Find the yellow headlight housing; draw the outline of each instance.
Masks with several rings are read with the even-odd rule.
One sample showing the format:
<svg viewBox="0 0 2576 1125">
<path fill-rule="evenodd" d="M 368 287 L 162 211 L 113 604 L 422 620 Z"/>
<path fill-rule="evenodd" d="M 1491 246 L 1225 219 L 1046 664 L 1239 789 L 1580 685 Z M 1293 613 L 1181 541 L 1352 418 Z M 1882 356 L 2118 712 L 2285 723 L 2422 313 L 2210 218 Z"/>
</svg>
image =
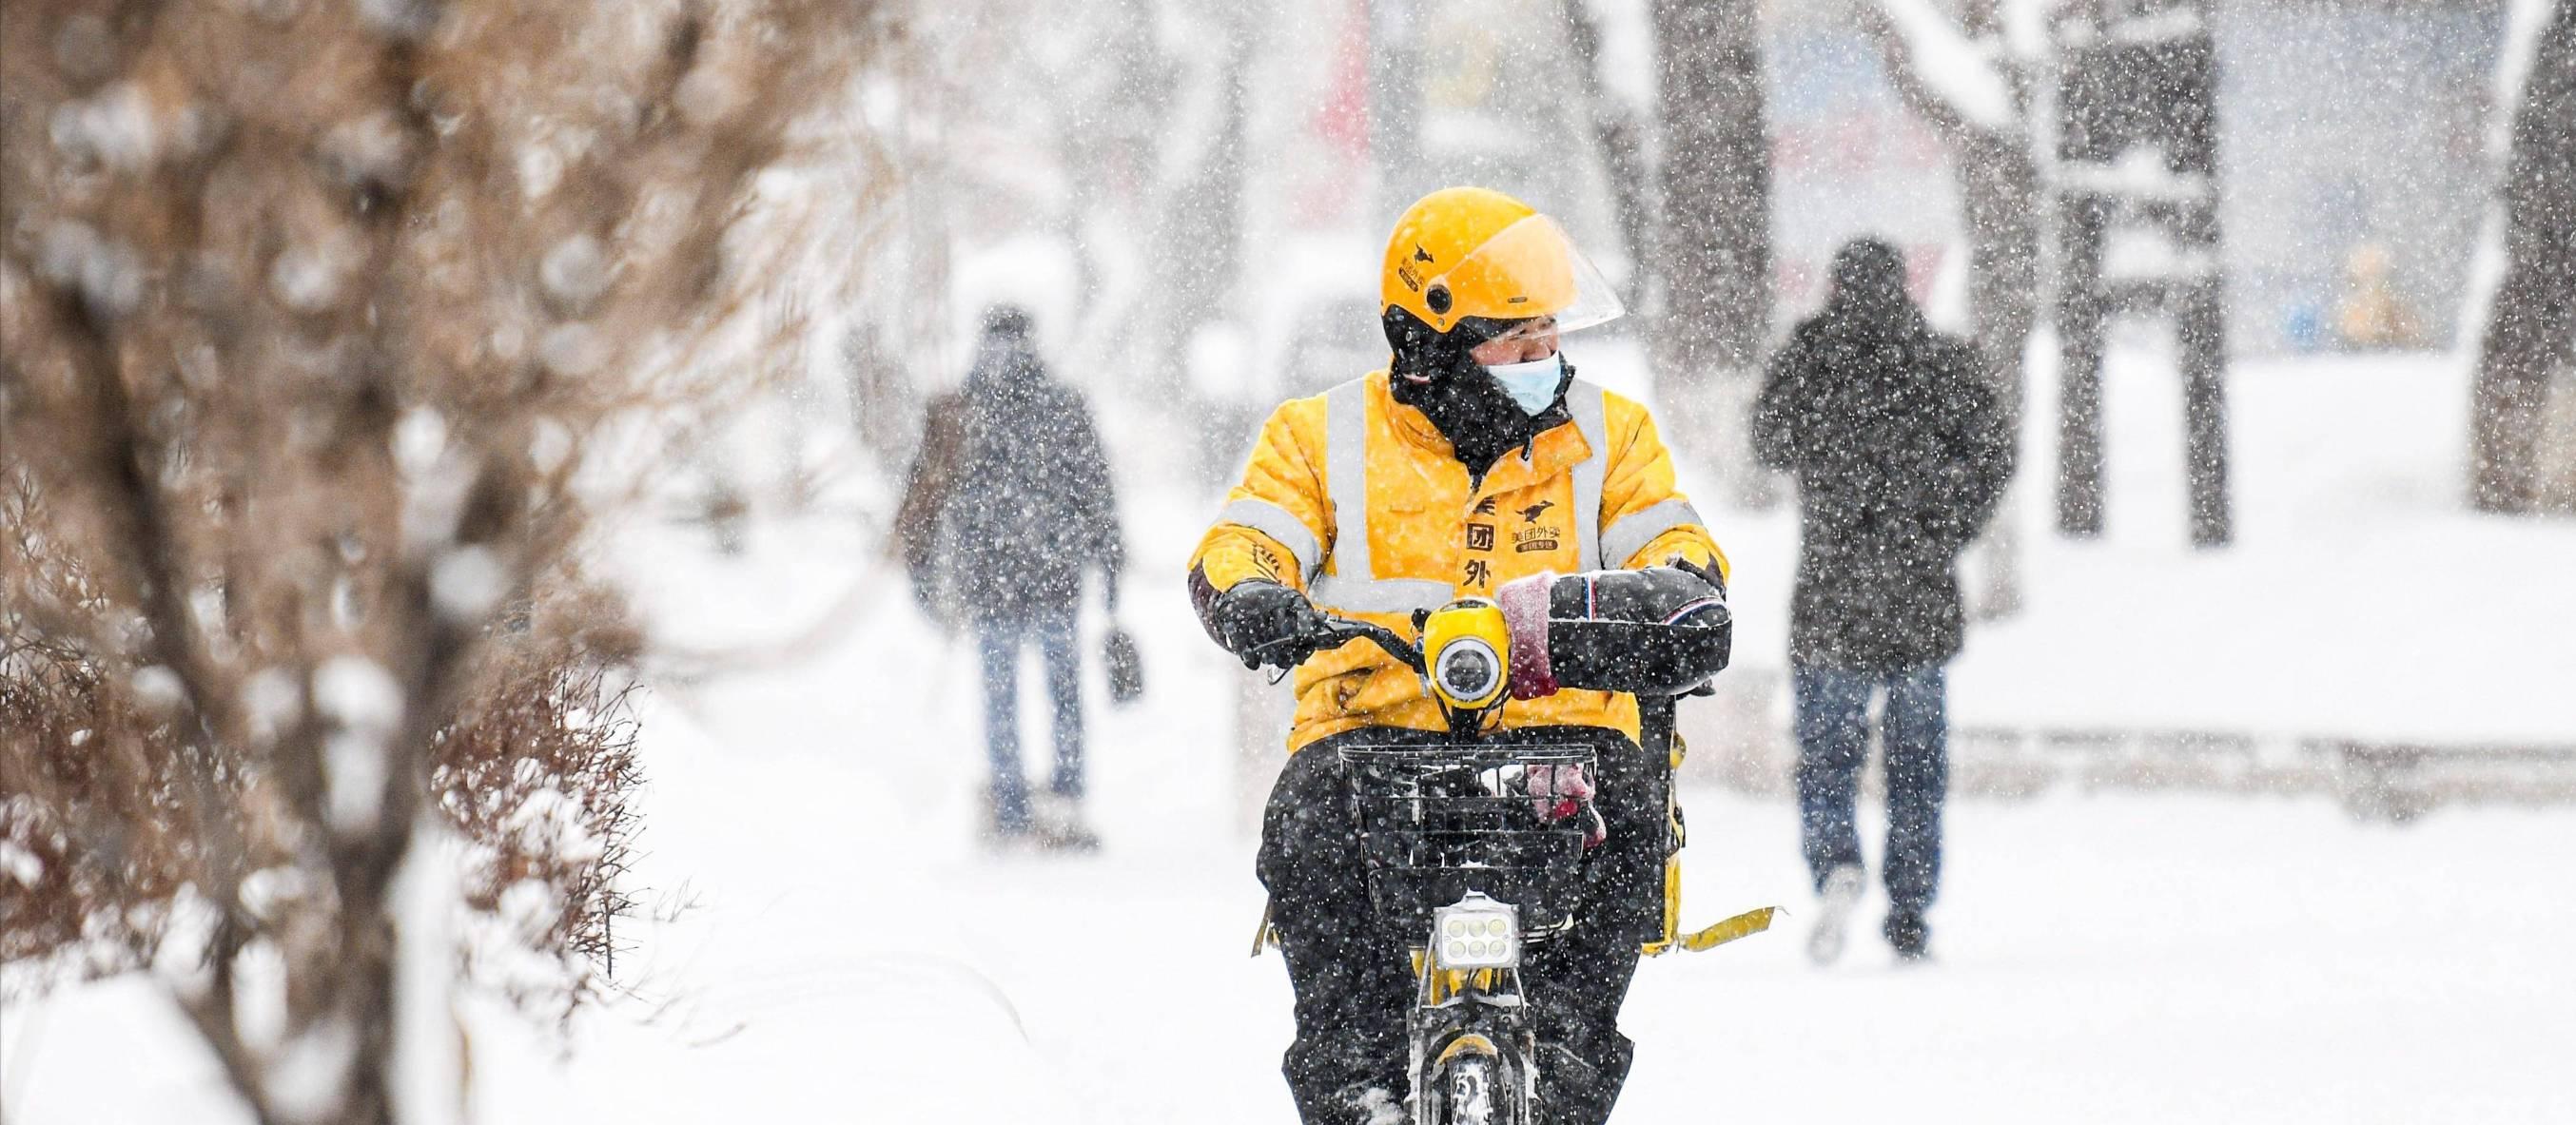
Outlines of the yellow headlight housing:
<svg viewBox="0 0 2576 1125">
<path fill-rule="evenodd" d="M 1483 710 L 1501 702 L 1508 688 L 1510 644 L 1508 627 L 1498 604 L 1480 597 L 1457 600 L 1430 615 L 1424 622 L 1421 649 L 1425 658 L 1425 676 L 1434 695 L 1448 707 L 1461 711 Z"/>
</svg>

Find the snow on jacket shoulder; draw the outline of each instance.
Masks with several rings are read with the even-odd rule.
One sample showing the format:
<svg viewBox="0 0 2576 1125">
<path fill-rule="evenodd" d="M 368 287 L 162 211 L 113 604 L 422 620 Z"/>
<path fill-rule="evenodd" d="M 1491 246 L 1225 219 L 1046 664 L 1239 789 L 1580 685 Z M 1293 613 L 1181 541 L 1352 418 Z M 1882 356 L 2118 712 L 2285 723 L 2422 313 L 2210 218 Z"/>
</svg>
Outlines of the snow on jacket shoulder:
<svg viewBox="0 0 2576 1125">
<path fill-rule="evenodd" d="M 1394 400 L 1384 370 L 1318 395 L 1283 403 L 1267 420 L 1243 474 L 1190 561 L 1194 593 L 1202 604 L 1245 579 L 1272 580 L 1306 592 L 1322 610 L 1412 633 L 1410 612 L 1469 596 L 1489 597 L 1512 579 L 1540 573 L 1653 566 L 1680 557 L 1725 573 L 1728 564 L 1701 519 L 1677 488 L 1671 458 L 1643 405 L 1577 379 L 1565 394 L 1572 421 L 1541 433 L 1528 449 L 1504 455 L 1477 486 L 1427 416 Z M 1369 725 L 1441 730 L 1441 715 L 1412 672 L 1368 642 L 1356 642 L 1312 657 L 1296 671 L 1292 750 L 1333 734 Z M 1506 705 L 1503 726 L 1591 725 L 1637 734 L 1636 701 L 1627 695 L 1572 690 Z"/>
</svg>

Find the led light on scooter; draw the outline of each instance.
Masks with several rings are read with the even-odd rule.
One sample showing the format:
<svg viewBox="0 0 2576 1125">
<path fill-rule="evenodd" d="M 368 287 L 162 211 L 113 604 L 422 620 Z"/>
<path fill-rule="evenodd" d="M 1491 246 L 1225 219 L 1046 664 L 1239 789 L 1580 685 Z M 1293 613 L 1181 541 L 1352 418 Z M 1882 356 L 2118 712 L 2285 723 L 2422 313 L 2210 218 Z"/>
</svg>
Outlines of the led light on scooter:
<svg viewBox="0 0 2576 1125">
<path fill-rule="evenodd" d="M 1453 969 L 1517 968 L 1520 954 L 1516 907 L 1472 891 L 1455 904 L 1435 911 L 1435 932 L 1444 939 L 1435 945 L 1442 967 Z"/>
</svg>

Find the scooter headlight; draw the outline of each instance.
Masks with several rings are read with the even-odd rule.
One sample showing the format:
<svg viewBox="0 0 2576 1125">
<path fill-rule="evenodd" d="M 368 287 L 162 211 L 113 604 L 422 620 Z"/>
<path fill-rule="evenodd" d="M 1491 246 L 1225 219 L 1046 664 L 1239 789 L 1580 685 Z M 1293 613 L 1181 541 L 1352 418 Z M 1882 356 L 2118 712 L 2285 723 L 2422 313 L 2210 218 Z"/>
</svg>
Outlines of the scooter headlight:
<svg viewBox="0 0 2576 1125">
<path fill-rule="evenodd" d="M 1473 892 L 1454 905 L 1435 910 L 1433 952 L 1441 967 L 1451 969 L 1497 969 L 1518 968 L 1521 940 L 1516 907 Z"/>
<path fill-rule="evenodd" d="M 1434 672 L 1435 681 L 1445 696 L 1462 706 L 1484 703 L 1499 692 L 1504 671 L 1502 661 L 1491 645 L 1478 638 L 1462 638 L 1447 645 L 1439 651 Z"/>
</svg>

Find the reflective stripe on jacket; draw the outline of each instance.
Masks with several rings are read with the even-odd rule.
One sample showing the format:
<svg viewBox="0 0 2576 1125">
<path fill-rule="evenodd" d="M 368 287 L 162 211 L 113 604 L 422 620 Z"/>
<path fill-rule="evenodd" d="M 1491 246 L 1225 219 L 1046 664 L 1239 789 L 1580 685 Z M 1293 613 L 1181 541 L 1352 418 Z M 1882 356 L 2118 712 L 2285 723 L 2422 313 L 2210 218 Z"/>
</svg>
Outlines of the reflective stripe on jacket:
<svg viewBox="0 0 2576 1125">
<path fill-rule="evenodd" d="M 1507 581 L 1534 574 L 1662 564 L 1677 556 L 1726 572 L 1727 563 L 1696 511 L 1676 489 L 1671 460 L 1644 406 L 1578 379 L 1565 392 L 1571 424 L 1559 425 L 1496 464 L 1477 488 L 1436 427 L 1419 410 L 1394 402 L 1387 373 L 1380 370 L 1316 396 L 1283 403 L 1268 419 L 1244 473 L 1190 563 L 1217 592 L 1253 577 L 1277 581 L 1305 592 L 1325 612 L 1372 621 L 1412 636 L 1411 613 L 1466 596 L 1490 597 Z M 1289 749 L 1363 725 L 1442 730 L 1442 718 L 1413 673 L 1370 643 L 1361 640 L 1310 658 L 1295 674 L 1296 711 Z M 1639 733 L 1633 697 L 1569 689 L 1504 707 L 1503 726 L 1591 725 Z"/>
</svg>

